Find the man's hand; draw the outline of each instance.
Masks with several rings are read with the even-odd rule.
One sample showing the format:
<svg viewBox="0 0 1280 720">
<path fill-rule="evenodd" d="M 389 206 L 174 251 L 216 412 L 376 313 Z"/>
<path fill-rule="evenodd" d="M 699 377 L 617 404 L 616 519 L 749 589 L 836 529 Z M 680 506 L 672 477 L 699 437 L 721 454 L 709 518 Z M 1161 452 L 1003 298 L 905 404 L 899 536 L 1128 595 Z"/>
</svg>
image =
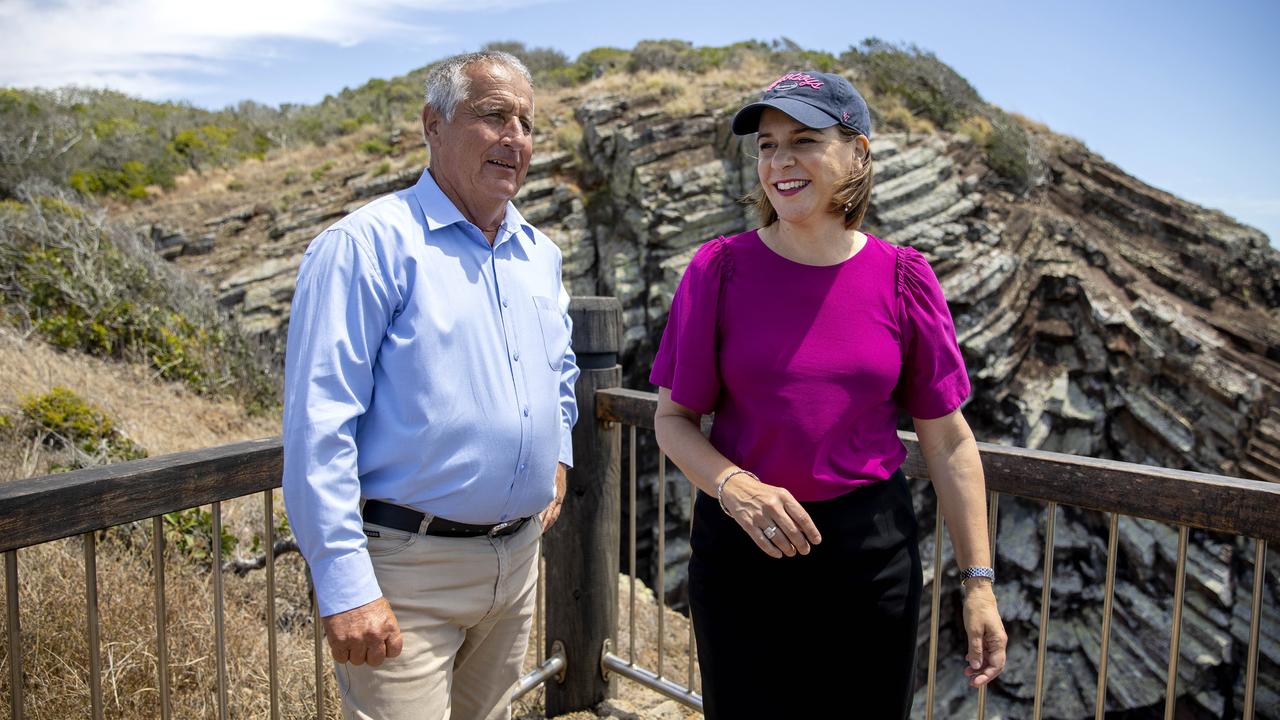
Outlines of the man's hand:
<svg viewBox="0 0 1280 720">
<path fill-rule="evenodd" d="M 403 645 L 402 637 L 394 613 L 385 598 L 380 598 L 367 604 L 338 614 L 320 618 L 335 662 L 361 665 L 367 662 L 371 666 L 379 666 L 387 658 L 393 658 L 400 655 Z"/>
<path fill-rule="evenodd" d="M 548 531 L 558 518 L 566 491 L 566 480 L 567 466 L 559 462 L 556 469 L 555 480 L 556 490 L 554 500 L 538 515 L 544 533 Z"/>
</svg>

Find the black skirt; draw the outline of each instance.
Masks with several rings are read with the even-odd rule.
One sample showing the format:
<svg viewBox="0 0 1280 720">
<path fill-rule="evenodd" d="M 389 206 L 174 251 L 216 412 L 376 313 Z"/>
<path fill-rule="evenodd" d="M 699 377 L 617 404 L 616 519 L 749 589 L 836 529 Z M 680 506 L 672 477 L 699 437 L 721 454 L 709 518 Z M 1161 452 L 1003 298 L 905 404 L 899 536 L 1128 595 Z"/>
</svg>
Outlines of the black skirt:
<svg viewBox="0 0 1280 720">
<path fill-rule="evenodd" d="M 826 501 L 802 503 L 823 537 L 807 556 L 773 559 L 762 552 L 735 521 L 721 511 L 715 498 L 701 493 L 696 500 L 689 571 L 690 602 L 701 672 L 705 714 L 707 720 L 747 720 L 757 718 L 864 718 L 874 720 L 907 718 L 911 706 L 922 582 L 916 519 L 905 477 L 899 470 L 889 479 Z"/>
</svg>

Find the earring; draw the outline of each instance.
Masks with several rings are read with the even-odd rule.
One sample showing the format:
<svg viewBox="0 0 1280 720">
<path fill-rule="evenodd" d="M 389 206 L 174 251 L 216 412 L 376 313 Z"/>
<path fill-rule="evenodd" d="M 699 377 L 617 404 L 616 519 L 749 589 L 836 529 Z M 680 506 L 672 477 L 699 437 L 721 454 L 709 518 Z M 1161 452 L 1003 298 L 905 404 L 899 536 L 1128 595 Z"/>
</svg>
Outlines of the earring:
<svg viewBox="0 0 1280 720">
<path fill-rule="evenodd" d="M 850 212 L 852 208 L 852 202 L 850 201 L 845 203 L 843 207 L 846 214 Z"/>
</svg>

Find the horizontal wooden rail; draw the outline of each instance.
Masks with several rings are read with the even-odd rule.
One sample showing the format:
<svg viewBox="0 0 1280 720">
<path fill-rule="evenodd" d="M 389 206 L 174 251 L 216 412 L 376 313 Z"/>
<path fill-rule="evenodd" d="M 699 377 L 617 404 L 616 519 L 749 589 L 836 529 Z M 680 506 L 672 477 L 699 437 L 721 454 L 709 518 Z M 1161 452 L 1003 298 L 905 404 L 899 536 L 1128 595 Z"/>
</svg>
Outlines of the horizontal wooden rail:
<svg viewBox="0 0 1280 720">
<path fill-rule="evenodd" d="M 1280 484 L 984 443 L 979 443 L 988 490 L 1030 499 L 1131 516 L 1263 539 L 1271 543 L 1280 542 Z M 597 392 L 597 412 L 600 419 L 651 429 L 658 396 L 649 392 L 610 389 Z M 911 476 L 929 476 L 914 433 L 899 433 L 909 452 L 903 470 Z"/>
<path fill-rule="evenodd" d="M 8 551 L 249 494 L 280 486 L 282 466 L 281 442 L 277 437 L 21 480 L 0 484 L 0 552 Z"/>
</svg>

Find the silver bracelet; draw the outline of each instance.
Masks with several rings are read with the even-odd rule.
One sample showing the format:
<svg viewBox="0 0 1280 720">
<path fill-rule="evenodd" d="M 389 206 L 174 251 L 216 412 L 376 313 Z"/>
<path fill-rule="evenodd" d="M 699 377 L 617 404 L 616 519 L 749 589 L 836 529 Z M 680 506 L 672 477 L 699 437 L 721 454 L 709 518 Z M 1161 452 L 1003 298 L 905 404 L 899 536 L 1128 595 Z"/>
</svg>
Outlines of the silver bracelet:
<svg viewBox="0 0 1280 720">
<path fill-rule="evenodd" d="M 749 476 L 759 482 L 758 476 L 751 472 L 739 468 L 725 476 L 719 483 L 716 490 L 717 500 L 722 511 L 727 515 L 732 516 L 725 506 L 723 502 L 722 492 L 727 482 L 733 477 L 740 474 Z"/>
</svg>

